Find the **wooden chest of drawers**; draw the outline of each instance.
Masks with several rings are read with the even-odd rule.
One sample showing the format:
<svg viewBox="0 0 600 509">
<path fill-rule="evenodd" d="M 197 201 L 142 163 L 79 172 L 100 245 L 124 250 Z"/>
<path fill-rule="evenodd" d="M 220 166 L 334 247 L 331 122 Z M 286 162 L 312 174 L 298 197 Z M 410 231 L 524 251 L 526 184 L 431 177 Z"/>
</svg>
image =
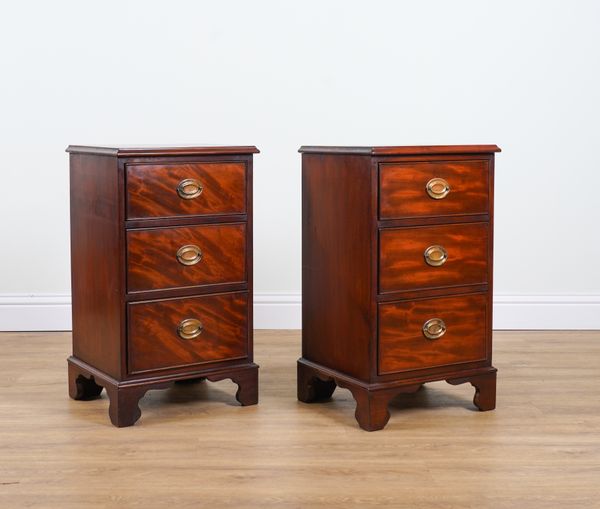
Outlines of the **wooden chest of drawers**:
<svg viewBox="0 0 600 509">
<path fill-rule="evenodd" d="M 105 387 L 110 400 L 109 415 L 113 424 L 120 427 L 134 424 L 140 416 L 138 402 L 148 389 L 165 388 L 178 381 L 207 379 L 213 381 L 229 378 L 238 385 L 237 398 L 242 405 L 256 404 L 258 399 L 258 366 L 253 363 L 252 318 L 252 154 L 257 153 L 256 147 L 179 147 L 117 148 L 70 146 L 71 227 L 73 354 L 69 359 L 69 395 L 75 399 L 97 398 Z"/>
<path fill-rule="evenodd" d="M 356 400 L 356 418 L 361 428 L 371 431 L 384 428 L 389 418 L 388 403 L 396 394 L 416 391 L 426 382 L 445 380 L 452 384 L 469 382 L 476 388 L 474 403 L 481 411 L 495 408 L 496 369 L 492 365 L 492 266 L 494 154 L 500 148 L 492 146 L 373 147 L 302 147 L 303 245 L 303 320 L 302 357 L 298 362 L 298 399 L 307 403 L 330 398 L 336 386 L 348 388 Z"/>
</svg>

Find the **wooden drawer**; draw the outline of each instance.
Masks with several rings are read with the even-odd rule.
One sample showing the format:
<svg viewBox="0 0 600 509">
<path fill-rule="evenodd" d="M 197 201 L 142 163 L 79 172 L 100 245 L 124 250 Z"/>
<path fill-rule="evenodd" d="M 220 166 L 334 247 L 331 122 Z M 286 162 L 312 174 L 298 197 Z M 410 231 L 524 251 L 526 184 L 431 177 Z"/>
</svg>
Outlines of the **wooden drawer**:
<svg viewBox="0 0 600 509">
<path fill-rule="evenodd" d="M 378 365 L 379 374 L 387 374 L 410 370 L 429 368 L 462 363 L 485 360 L 486 356 L 486 333 L 488 325 L 487 314 L 487 294 L 474 294 L 465 296 L 435 298 L 394 303 L 379 304 L 379 342 Z M 441 319 L 445 325 L 445 333 L 437 339 L 428 339 L 423 329 L 425 323 L 433 319 Z M 431 332 L 437 331 L 434 323 Z"/>
<path fill-rule="evenodd" d="M 460 224 L 382 229 L 379 234 L 379 289 L 380 293 L 486 283 L 488 279 L 488 223 L 468 223 Z M 447 259 L 440 265 L 434 265 L 443 261 L 438 259 L 445 250 Z M 428 250 L 430 257 L 425 256 Z"/>
<path fill-rule="evenodd" d="M 126 164 L 127 219 L 222 214 L 246 213 L 246 163 L 230 162 L 208 163 L 152 164 Z"/>
<path fill-rule="evenodd" d="M 384 219 L 469 214 L 483 214 L 488 212 L 489 186 L 488 163 L 483 160 L 465 161 L 392 163 L 379 165 L 379 179 L 380 183 L 379 200 L 379 218 Z M 444 189 L 443 182 L 433 183 L 432 179 L 442 179 L 448 184 L 449 190 L 445 196 L 441 197 L 444 193 L 435 193 Z M 435 197 L 429 196 L 427 188 L 429 181 L 434 188 L 430 191 Z"/>
<path fill-rule="evenodd" d="M 246 292 L 225 294 L 128 304 L 128 371 L 132 373 L 188 366 L 205 363 L 245 358 L 248 351 L 248 332 L 247 328 L 248 300 Z M 191 323 L 181 333 L 179 329 L 181 322 L 188 319 L 198 320 L 202 325 L 197 329 L 195 323 Z M 201 328 L 201 332 L 197 337 L 185 339 L 179 336 L 197 332 Z"/>
<path fill-rule="evenodd" d="M 246 225 L 242 223 L 228 224 L 134 230 L 127 231 L 127 287 L 130 292 L 209 285 L 212 284 L 246 282 Z"/>
</svg>

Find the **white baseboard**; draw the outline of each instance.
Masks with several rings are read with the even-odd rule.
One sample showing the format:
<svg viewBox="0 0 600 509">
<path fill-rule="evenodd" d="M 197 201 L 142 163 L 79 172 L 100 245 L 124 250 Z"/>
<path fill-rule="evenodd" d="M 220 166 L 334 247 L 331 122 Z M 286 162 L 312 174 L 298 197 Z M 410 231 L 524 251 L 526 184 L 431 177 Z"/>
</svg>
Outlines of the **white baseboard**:
<svg viewBox="0 0 600 509">
<path fill-rule="evenodd" d="M 503 330 L 519 329 L 530 330 L 600 330 L 600 295 L 524 295 L 518 296 L 494 295 L 494 329 Z"/>
<path fill-rule="evenodd" d="M 0 331 L 42 331 L 71 330 L 71 302 L 70 295 L 58 294 L 28 294 L 8 295 L 0 295 Z"/>
<path fill-rule="evenodd" d="M 302 325 L 301 314 L 301 294 L 254 294 L 254 329 L 301 329 Z"/>
<path fill-rule="evenodd" d="M 508 330 L 512 329 L 549 330 L 600 330 L 600 295 L 587 295 L 583 296 L 569 295 L 524 295 L 520 296 L 498 295 L 494 297 L 494 328 Z M 0 331 L 20 331 L 71 330 L 70 295 L 45 295 L 0 295 Z M 254 294 L 254 328 L 259 329 L 301 329 L 301 294 Z"/>
</svg>

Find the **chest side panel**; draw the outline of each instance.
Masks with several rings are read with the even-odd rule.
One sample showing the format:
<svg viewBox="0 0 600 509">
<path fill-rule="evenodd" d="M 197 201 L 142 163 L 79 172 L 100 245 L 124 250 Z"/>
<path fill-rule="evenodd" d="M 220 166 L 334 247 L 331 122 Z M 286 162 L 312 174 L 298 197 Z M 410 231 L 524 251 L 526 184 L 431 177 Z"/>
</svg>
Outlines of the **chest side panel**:
<svg viewBox="0 0 600 509">
<path fill-rule="evenodd" d="M 375 320 L 372 313 L 371 269 L 372 213 L 370 160 L 369 156 L 304 154 L 302 159 L 303 233 L 302 283 L 303 289 L 303 358 L 365 380 L 369 378 L 370 344 Z"/>
<path fill-rule="evenodd" d="M 107 156 L 72 154 L 70 158 L 71 242 L 72 301 L 73 352 L 76 357 L 94 366 L 117 379 L 121 377 L 121 340 L 124 324 L 124 313 L 121 300 L 123 294 L 122 263 L 123 259 L 122 242 L 122 216 L 119 196 L 121 192 L 118 166 L 116 158 Z"/>
</svg>

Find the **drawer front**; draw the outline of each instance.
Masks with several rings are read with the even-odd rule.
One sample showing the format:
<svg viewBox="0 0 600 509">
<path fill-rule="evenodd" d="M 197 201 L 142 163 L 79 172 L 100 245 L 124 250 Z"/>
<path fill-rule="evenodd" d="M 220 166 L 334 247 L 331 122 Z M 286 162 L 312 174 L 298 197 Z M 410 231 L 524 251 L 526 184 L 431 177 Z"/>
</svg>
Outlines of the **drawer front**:
<svg viewBox="0 0 600 509">
<path fill-rule="evenodd" d="M 127 231 L 127 286 L 129 292 L 188 287 L 225 283 L 246 282 L 246 224 L 213 225 L 135 230 Z"/>
<path fill-rule="evenodd" d="M 488 261 L 488 223 L 469 223 L 461 224 L 385 229 L 380 230 L 379 239 L 379 292 L 383 293 L 453 286 L 487 283 Z"/>
<path fill-rule="evenodd" d="M 248 356 L 248 332 L 247 328 L 248 302 L 246 293 L 225 294 L 128 304 L 128 369 L 131 374 L 135 373 L 244 358 Z"/>
<path fill-rule="evenodd" d="M 190 163 L 153 165 L 147 164 L 126 165 L 127 183 L 127 219 L 241 213 L 246 213 L 246 163 L 235 163 Z"/>
<path fill-rule="evenodd" d="M 482 214 L 488 212 L 489 177 L 487 161 L 475 160 L 471 161 L 391 163 L 379 165 L 380 191 L 379 215 L 381 219 L 469 214 Z"/>
<path fill-rule="evenodd" d="M 466 296 L 435 298 L 406 302 L 379 304 L 379 337 L 378 368 L 379 374 L 388 374 L 411 370 L 485 360 L 486 356 L 486 339 L 488 331 L 487 311 L 487 294 L 475 294 Z M 439 337 L 435 338 L 442 330 L 446 331 Z"/>
</svg>

